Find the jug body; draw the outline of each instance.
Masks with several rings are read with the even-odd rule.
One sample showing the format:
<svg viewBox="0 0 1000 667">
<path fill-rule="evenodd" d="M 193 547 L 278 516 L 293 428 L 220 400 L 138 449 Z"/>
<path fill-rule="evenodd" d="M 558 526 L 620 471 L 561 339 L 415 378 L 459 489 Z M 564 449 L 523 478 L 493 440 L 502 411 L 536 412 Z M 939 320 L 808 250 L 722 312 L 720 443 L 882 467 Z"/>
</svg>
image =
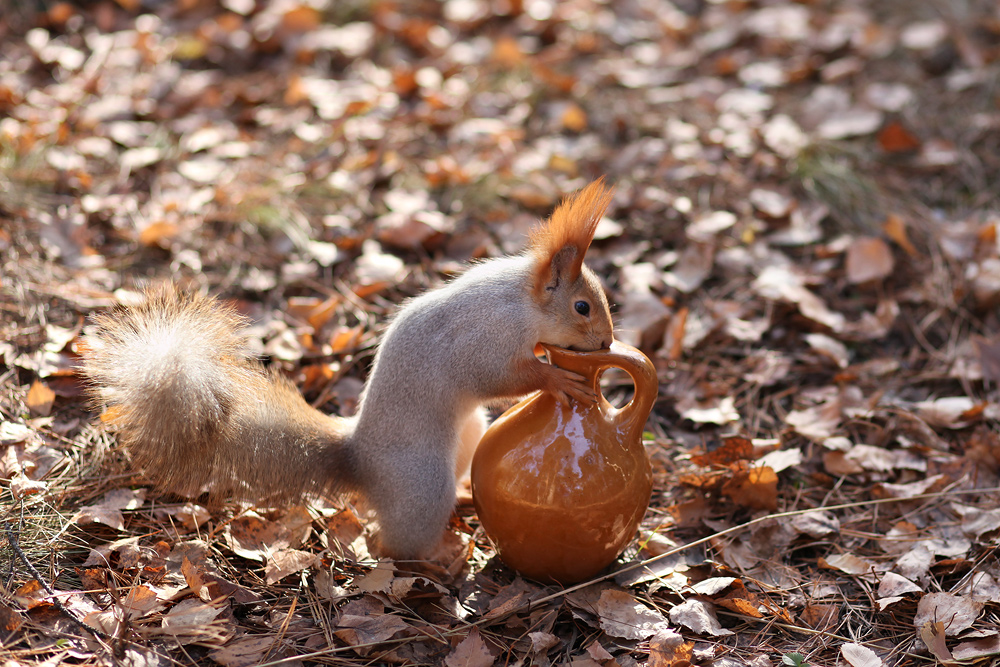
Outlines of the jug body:
<svg viewBox="0 0 1000 667">
<path fill-rule="evenodd" d="M 504 562 L 532 579 L 570 584 L 596 575 L 616 558 L 632 538 L 648 506 L 652 485 L 651 467 L 641 439 L 642 429 L 656 396 L 657 384 L 653 365 L 638 350 L 615 342 L 610 350 L 586 353 L 546 348 L 552 363 L 584 375 L 592 383 L 599 400 L 592 404 L 575 401 L 566 406 L 546 392 L 535 393 L 500 416 L 487 431 L 479 445 L 472 464 L 473 499 L 484 528 Z M 609 367 L 625 368 L 636 384 L 635 398 L 621 410 L 609 404 L 599 392 L 599 375 Z"/>
</svg>

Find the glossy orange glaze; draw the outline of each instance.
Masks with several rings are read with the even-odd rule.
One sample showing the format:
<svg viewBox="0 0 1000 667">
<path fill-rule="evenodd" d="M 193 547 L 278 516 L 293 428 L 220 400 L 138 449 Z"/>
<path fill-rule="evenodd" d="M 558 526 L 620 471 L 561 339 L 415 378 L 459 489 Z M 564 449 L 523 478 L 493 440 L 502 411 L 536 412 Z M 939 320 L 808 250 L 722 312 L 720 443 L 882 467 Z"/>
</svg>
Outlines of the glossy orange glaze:
<svg viewBox="0 0 1000 667">
<path fill-rule="evenodd" d="M 658 383 L 652 364 L 639 350 L 615 341 L 610 350 L 591 352 L 574 352 L 557 348 L 545 348 L 551 362 L 587 377 L 598 396 L 598 403 L 562 405 L 546 392 L 535 394 L 504 413 L 484 434 L 472 464 L 473 497 L 481 522 L 503 561 L 529 578 L 568 584 L 592 577 L 610 564 L 633 537 L 649 503 L 652 483 L 651 466 L 641 441 L 643 427 L 657 395 Z M 600 373 L 612 367 L 622 368 L 631 375 L 636 387 L 634 400 L 620 410 L 610 405 L 599 392 Z"/>
</svg>

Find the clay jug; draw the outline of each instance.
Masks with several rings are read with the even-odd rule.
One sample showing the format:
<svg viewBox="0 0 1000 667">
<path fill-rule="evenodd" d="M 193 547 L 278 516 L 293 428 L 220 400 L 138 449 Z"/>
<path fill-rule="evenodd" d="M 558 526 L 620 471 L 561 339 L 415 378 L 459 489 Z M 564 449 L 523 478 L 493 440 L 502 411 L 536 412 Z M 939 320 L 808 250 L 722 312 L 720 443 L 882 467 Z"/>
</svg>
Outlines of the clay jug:
<svg viewBox="0 0 1000 667">
<path fill-rule="evenodd" d="M 649 504 L 652 482 L 651 467 L 640 436 L 657 395 L 658 384 L 653 364 L 637 349 L 615 341 L 607 351 L 579 352 L 543 346 L 551 363 L 585 376 L 598 397 L 597 403 L 562 404 L 546 391 L 533 394 L 501 415 L 484 434 L 473 460 L 471 474 L 473 501 L 484 528 L 502 560 L 525 576 L 544 582 L 573 583 L 592 577 L 611 563 L 631 540 Z M 602 372 L 613 367 L 624 369 L 636 385 L 633 399 L 620 410 L 611 405 L 600 392 L 599 381 Z"/>
</svg>

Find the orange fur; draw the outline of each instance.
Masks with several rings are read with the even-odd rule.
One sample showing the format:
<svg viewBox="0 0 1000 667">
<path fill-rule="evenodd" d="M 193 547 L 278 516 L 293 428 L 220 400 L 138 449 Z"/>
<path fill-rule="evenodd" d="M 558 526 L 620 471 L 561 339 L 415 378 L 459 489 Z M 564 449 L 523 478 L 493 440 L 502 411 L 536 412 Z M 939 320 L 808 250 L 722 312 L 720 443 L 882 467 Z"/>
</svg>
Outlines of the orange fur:
<svg viewBox="0 0 1000 667">
<path fill-rule="evenodd" d="M 553 256 L 566 246 L 573 246 L 576 251 L 569 276 L 572 281 L 579 275 L 585 254 L 592 240 L 597 225 L 613 198 L 613 188 L 604 185 L 604 178 L 601 177 L 573 195 L 567 198 L 557 207 L 548 221 L 532 230 L 530 237 L 530 248 L 539 261 L 539 270 L 544 273 Z"/>
</svg>

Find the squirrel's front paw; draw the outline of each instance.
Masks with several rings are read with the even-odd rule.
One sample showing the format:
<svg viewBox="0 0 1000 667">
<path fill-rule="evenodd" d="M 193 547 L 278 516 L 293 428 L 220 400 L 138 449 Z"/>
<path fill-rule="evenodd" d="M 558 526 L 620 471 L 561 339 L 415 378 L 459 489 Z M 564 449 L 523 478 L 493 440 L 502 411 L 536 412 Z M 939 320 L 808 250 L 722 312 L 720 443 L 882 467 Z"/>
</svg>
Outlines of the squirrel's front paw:
<svg viewBox="0 0 1000 667">
<path fill-rule="evenodd" d="M 569 404 L 571 398 L 586 403 L 592 403 L 596 401 L 596 395 L 585 378 L 577 373 L 549 365 L 550 370 L 548 380 L 545 390 L 550 392 L 562 403 Z"/>
</svg>

